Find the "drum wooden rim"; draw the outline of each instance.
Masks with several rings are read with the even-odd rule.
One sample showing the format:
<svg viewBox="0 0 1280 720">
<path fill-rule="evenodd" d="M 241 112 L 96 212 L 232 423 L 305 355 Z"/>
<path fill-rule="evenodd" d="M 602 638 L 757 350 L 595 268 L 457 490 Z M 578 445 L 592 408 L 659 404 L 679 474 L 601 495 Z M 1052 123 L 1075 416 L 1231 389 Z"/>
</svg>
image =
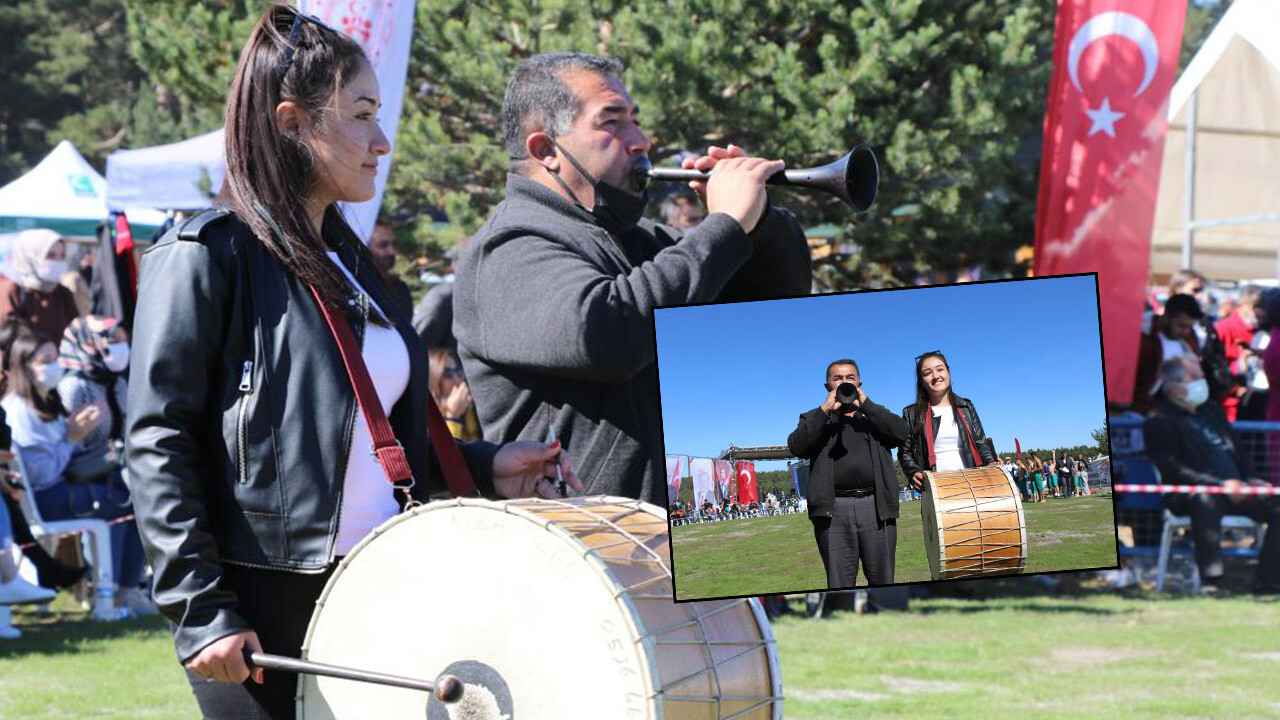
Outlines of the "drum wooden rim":
<svg viewBox="0 0 1280 720">
<path fill-rule="evenodd" d="M 301 649 L 301 659 L 308 659 L 323 607 L 347 568 L 369 544 L 399 525 L 425 513 L 464 507 L 494 511 L 519 517 L 553 533 L 561 542 L 587 550 L 582 556 L 605 586 L 612 589 L 637 646 L 643 645 L 641 668 L 644 674 L 642 684 L 650 690 L 647 702 L 652 718 L 663 718 L 662 699 L 666 690 L 657 663 L 656 643 L 658 636 L 645 627 L 644 618 L 613 568 L 577 537 L 556 522 L 529 510 L 533 508 L 552 508 L 571 511 L 612 526 L 613 530 L 629 538 L 655 558 L 663 574 L 671 581 L 670 557 L 653 551 L 631 533 L 581 504 L 588 500 L 593 506 L 610 505 L 626 507 L 653 517 L 655 522 L 668 523 L 666 511 L 652 504 L 635 499 L 615 496 L 589 496 L 576 498 L 577 504 L 552 499 L 530 498 L 496 501 L 479 498 L 456 498 L 428 503 L 398 514 L 376 528 L 358 543 L 338 564 L 322 591 L 308 625 Z M 742 600 L 746 602 L 756 623 L 769 668 L 772 697 L 759 699 L 772 701 L 772 720 L 783 720 L 783 704 L 781 670 L 776 641 L 767 617 L 758 599 L 752 597 L 711 602 L 730 604 Z M 304 676 L 299 676 L 295 700 L 298 717 L 304 717 Z M 693 611 L 701 623 L 702 613 Z M 670 538 L 668 529 L 667 544 L 670 551 Z"/>
</svg>

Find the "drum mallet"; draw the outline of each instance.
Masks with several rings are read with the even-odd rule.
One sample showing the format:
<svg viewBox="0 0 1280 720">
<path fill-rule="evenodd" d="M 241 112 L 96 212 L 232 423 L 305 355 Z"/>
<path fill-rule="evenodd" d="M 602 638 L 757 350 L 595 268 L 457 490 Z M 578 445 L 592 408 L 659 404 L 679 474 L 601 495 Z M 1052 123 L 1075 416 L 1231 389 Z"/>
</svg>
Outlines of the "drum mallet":
<svg viewBox="0 0 1280 720">
<path fill-rule="evenodd" d="M 443 675 L 434 682 L 379 673 L 251 651 L 244 647 L 244 658 L 250 669 L 259 668 L 343 679 L 423 691 L 433 694 L 441 703 L 452 704 L 462 699 L 465 685 L 453 675 Z"/>
</svg>

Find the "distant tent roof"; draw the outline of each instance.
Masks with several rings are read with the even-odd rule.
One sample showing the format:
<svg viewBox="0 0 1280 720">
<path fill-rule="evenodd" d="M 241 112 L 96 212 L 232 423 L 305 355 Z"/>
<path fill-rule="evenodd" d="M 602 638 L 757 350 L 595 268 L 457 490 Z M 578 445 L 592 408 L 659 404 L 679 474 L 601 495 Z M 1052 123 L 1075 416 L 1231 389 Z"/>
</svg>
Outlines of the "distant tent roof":
<svg viewBox="0 0 1280 720">
<path fill-rule="evenodd" d="M 111 153 L 107 159 L 107 205 L 113 208 L 136 206 L 154 207 L 169 210 L 192 210 L 208 208 L 221 186 L 225 173 L 223 130 L 221 129 L 176 143 L 130 150 L 121 150 Z"/>
<path fill-rule="evenodd" d="M 787 446 L 768 446 L 738 447 L 732 445 L 722 452 L 719 459 L 727 459 L 732 455 L 735 460 L 788 460 L 794 458 L 794 455 Z"/>
<path fill-rule="evenodd" d="M 1168 118 L 1169 126 L 1165 146 L 1152 242 L 1152 273 L 1166 276 L 1181 266 L 1181 248 L 1184 235 L 1184 183 L 1188 109 L 1193 91 L 1199 97 L 1196 107 L 1196 221 L 1207 221 L 1280 214 L 1280 79 L 1280 5 L 1272 0 L 1235 0 L 1171 90 Z M 1280 238 L 1280 222 L 1262 222 L 1197 230 L 1194 237 L 1193 266 L 1212 278 L 1233 279 L 1275 275 Z"/>
<path fill-rule="evenodd" d="M 89 165 L 70 141 L 63 140 L 43 160 L 27 173 L 0 189 L 0 233 L 11 233 L 30 228 L 47 227 L 69 237 L 92 238 L 98 225 L 108 218 L 109 212 L 105 201 L 107 181 Z M 164 221 L 164 214 L 158 211 L 131 206 L 125 209 L 135 232 L 144 237 L 155 231 Z"/>
</svg>

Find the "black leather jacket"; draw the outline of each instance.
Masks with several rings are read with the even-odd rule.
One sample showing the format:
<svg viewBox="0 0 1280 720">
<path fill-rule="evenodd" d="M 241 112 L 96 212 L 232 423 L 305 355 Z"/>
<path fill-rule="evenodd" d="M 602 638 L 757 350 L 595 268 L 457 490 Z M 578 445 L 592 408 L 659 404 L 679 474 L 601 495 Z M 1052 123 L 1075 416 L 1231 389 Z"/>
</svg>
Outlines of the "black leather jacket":
<svg viewBox="0 0 1280 720">
<path fill-rule="evenodd" d="M 225 211 L 209 211 L 168 232 L 142 259 L 129 384 L 126 453 L 130 489 L 141 535 L 154 571 L 154 593 L 160 611 L 175 624 L 175 647 L 184 662 L 213 640 L 249 627 L 235 611 L 236 596 L 218 585 L 223 563 L 320 573 L 333 562 L 343 484 L 358 407 L 337 346 L 309 289 L 288 272 L 236 217 Z M 427 434 L 427 357 L 406 316 L 395 306 L 372 267 L 362 264 L 355 276 L 387 313 L 408 346 L 411 366 L 409 387 L 388 416 L 405 449 L 416 481 L 412 494 L 423 502 L 439 478 Z M 463 453 L 481 491 L 491 495 L 494 445 L 463 446 Z M 358 342 L 363 339 L 364 322 L 351 321 Z M 369 297 L 354 298 L 368 317 Z"/>
<path fill-rule="evenodd" d="M 902 416 L 908 427 L 907 439 L 899 449 L 898 456 L 899 463 L 908 481 L 919 471 L 933 471 L 927 460 L 928 451 L 922 429 L 916 419 L 915 408 L 913 404 L 904 408 Z M 979 417 L 972 403 L 966 398 L 957 397 L 957 406 L 963 415 L 973 433 L 973 443 L 977 448 L 980 458 L 980 462 L 975 462 L 970 449 L 968 434 L 964 423 L 959 423 L 959 440 L 960 452 L 966 468 L 988 464 L 997 459 L 986 442 L 986 437 Z M 932 431 L 935 441 L 940 427 L 941 419 L 932 415 Z"/>
</svg>

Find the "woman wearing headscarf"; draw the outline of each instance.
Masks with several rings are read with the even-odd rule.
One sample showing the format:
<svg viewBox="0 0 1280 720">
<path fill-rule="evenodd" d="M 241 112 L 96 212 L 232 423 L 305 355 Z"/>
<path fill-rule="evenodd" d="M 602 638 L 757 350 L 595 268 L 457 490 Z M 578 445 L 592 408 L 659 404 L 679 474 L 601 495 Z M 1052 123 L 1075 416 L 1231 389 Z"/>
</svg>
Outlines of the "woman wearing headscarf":
<svg viewBox="0 0 1280 720">
<path fill-rule="evenodd" d="M 14 242 L 12 264 L 18 280 L 0 277 L 0 321 L 13 316 L 24 320 L 38 335 L 55 342 L 62 336 L 63 331 L 80 313 L 72 292 L 59 283 L 67 268 L 66 243 L 58 233 L 50 229 L 38 228 L 21 231 Z"/>
<path fill-rule="evenodd" d="M 63 334 L 59 350 L 59 363 L 63 370 L 63 377 L 58 381 L 57 389 L 66 413 L 73 415 L 83 407 L 97 405 L 105 420 L 81 441 L 81 454 L 71 459 L 74 466 L 80 457 L 91 458 L 111 455 L 110 441 L 122 438 L 127 387 L 124 373 L 129 363 L 129 346 L 126 332 L 115 318 L 90 315 L 72 321 Z"/>
</svg>

